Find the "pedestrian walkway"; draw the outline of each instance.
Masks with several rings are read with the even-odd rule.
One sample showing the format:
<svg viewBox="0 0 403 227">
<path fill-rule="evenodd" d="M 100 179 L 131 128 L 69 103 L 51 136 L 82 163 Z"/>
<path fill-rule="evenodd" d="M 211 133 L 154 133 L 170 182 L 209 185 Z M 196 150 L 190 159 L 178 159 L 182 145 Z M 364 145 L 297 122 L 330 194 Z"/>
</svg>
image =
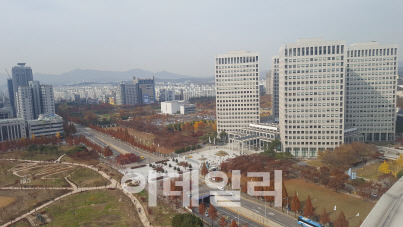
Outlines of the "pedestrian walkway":
<svg viewBox="0 0 403 227">
<path fill-rule="evenodd" d="M 12 224 L 17 222 L 42 209 L 54 203 L 55 202 L 60 200 L 67 196 L 81 192 L 86 191 L 112 188 L 116 188 L 124 192 L 130 199 L 136 208 L 138 212 L 141 221 L 145 227 L 152 227 L 147 217 L 144 209 L 141 204 L 136 197 L 131 194 L 124 191 L 121 186 L 119 182 L 112 178 L 104 172 L 99 170 L 95 167 L 83 164 L 75 163 L 60 162 L 60 164 L 68 165 L 72 165 L 84 167 L 94 170 L 102 176 L 112 182 L 108 185 L 103 187 L 78 187 L 65 176 L 65 180 L 73 187 L 69 188 L 63 187 L 45 188 L 39 187 L 31 188 L 9 187 L 0 187 L 0 189 L 19 190 L 23 189 L 28 190 L 36 189 L 41 190 L 46 190 L 50 189 L 57 190 L 73 190 L 69 193 L 65 194 L 50 201 L 20 216 L 9 222 L 4 224 L 0 227 L 5 227 Z M 34 161 L 30 160 L 10 159 L 0 159 L 0 160 L 17 161 L 37 163 L 55 163 L 50 161 Z M 62 157 L 61 155 L 55 162 L 59 162 Z"/>
</svg>

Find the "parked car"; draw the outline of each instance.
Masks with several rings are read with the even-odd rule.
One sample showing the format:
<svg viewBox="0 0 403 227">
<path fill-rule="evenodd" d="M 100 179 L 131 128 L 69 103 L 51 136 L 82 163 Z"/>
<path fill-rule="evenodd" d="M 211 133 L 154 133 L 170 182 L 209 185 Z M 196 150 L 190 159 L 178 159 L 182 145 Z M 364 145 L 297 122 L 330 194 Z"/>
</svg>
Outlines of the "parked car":
<svg viewBox="0 0 403 227">
<path fill-rule="evenodd" d="M 218 187 L 219 190 L 224 191 L 224 188 L 222 187 Z"/>
</svg>

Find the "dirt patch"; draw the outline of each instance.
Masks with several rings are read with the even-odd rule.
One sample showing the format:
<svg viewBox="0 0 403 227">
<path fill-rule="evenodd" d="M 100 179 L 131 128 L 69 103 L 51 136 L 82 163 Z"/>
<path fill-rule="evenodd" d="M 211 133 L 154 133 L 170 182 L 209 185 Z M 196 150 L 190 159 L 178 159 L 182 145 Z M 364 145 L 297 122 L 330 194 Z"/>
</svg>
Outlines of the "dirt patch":
<svg viewBox="0 0 403 227">
<path fill-rule="evenodd" d="M 16 199 L 17 198 L 13 197 L 0 196 L 0 208 L 6 207 L 13 203 Z"/>
</svg>

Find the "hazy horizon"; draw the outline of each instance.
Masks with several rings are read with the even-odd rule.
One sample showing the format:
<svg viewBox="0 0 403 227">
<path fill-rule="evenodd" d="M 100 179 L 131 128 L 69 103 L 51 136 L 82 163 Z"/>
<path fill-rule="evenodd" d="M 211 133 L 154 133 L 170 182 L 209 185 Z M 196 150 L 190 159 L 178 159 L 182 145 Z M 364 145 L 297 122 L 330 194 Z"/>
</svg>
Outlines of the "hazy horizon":
<svg viewBox="0 0 403 227">
<path fill-rule="evenodd" d="M 244 49 L 260 53 L 260 71 L 271 69 L 271 56 L 278 54 L 278 50 L 283 43 L 294 42 L 300 38 L 322 37 L 326 40 L 346 39 L 347 45 L 358 42 L 377 41 L 382 44 L 402 43 L 403 33 L 398 27 L 403 2 L 391 1 L 353 1 L 346 4 L 339 1 L 326 2 L 310 1 L 296 1 L 292 2 L 274 1 L 239 2 L 209 1 L 200 2 L 178 1 L 173 2 L 163 1 L 131 2 L 99 1 L 2 1 L 0 5 L 0 13 L 2 32 L 0 63 L 0 74 L 6 74 L 5 69 L 9 70 L 19 62 L 24 62 L 33 69 L 33 73 L 50 74 L 61 74 L 78 68 L 108 71 L 126 71 L 138 68 L 154 72 L 165 71 L 195 77 L 209 77 L 214 75 L 214 54 L 223 54 L 230 50 Z"/>
</svg>

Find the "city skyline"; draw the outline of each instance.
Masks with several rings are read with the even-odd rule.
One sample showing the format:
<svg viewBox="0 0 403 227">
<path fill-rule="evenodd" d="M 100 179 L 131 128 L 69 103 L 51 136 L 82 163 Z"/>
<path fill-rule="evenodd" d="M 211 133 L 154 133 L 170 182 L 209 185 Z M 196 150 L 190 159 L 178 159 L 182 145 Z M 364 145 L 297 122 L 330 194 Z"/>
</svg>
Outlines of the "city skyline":
<svg viewBox="0 0 403 227">
<path fill-rule="evenodd" d="M 197 77 L 214 77 L 211 56 L 217 53 L 224 53 L 230 50 L 247 49 L 261 54 L 260 69 L 267 70 L 271 68 L 271 59 L 278 51 L 278 46 L 302 38 L 322 37 L 327 40 L 347 39 L 346 46 L 358 42 L 376 41 L 389 44 L 402 43 L 402 31 L 396 29 L 401 2 L 365 2 L 365 10 L 355 10 L 364 6 L 361 2 L 351 2 L 347 8 L 338 2 L 325 3 L 309 2 L 297 2 L 290 4 L 279 2 L 262 2 L 260 7 L 247 3 L 228 4 L 224 2 L 217 2 L 214 8 L 209 3 L 194 3 L 184 2 L 176 4 L 160 2 L 159 7 L 147 2 L 113 4 L 112 2 L 70 2 L 2 2 L 1 25 L 7 33 L 1 45 L 4 54 L 0 58 L 0 66 L 9 70 L 17 62 L 26 62 L 34 68 L 34 73 L 59 74 L 71 71 L 77 68 L 107 71 L 123 71 L 138 68 L 155 72 L 166 70 L 170 72 Z M 300 14 L 304 14 L 304 20 L 298 20 Z M 379 13 L 388 17 L 373 17 Z M 287 13 L 283 16 L 285 12 L 277 9 L 285 9 Z M 272 33 L 281 29 L 282 33 Z M 5 71 L 0 71 L 1 75 L 6 75 Z M 30 38 L 26 40 L 26 33 Z"/>
</svg>

